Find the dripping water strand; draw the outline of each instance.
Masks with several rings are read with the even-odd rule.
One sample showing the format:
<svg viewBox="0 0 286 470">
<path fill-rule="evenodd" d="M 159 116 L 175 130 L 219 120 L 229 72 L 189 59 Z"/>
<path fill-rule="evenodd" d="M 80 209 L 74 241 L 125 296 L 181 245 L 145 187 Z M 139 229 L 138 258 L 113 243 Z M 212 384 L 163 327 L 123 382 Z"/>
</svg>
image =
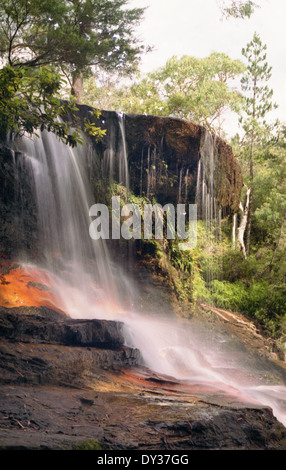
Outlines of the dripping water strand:
<svg viewBox="0 0 286 470">
<path fill-rule="evenodd" d="M 196 203 L 198 207 L 198 218 L 202 221 L 205 239 L 206 251 L 208 254 L 208 261 L 205 276 L 206 283 L 212 298 L 214 281 L 218 275 L 216 252 L 216 248 L 221 238 L 221 210 L 216 199 L 214 186 L 215 170 L 215 138 L 206 129 L 201 146 L 200 153 L 200 158 L 198 164 L 196 194 Z"/>
</svg>

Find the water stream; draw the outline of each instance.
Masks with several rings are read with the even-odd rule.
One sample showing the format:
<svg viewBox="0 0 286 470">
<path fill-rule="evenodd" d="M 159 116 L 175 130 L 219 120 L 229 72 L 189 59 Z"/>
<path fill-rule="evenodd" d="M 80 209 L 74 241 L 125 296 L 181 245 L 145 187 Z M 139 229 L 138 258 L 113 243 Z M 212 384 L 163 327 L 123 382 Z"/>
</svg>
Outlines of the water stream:
<svg viewBox="0 0 286 470">
<path fill-rule="evenodd" d="M 60 307 L 73 318 L 102 318 L 120 320 L 124 322 L 124 329 L 127 345 L 139 348 L 145 365 L 155 371 L 192 384 L 207 384 L 220 390 L 234 390 L 273 408 L 275 414 L 286 426 L 286 388 L 280 384 L 268 385 L 255 376 L 255 372 L 245 368 L 243 355 L 233 355 L 224 352 L 222 345 L 225 340 L 219 337 L 210 339 L 208 330 L 195 331 L 185 320 L 137 310 L 136 300 L 141 287 L 123 271 L 116 259 L 111 257 L 105 241 L 101 239 L 94 241 L 89 237 L 89 226 L 91 222 L 88 209 L 94 203 L 87 170 L 93 160 L 97 158 L 96 154 L 89 144 L 74 150 L 62 144 L 52 133 L 44 133 L 38 138 L 23 138 L 16 142 L 17 150 L 22 152 L 22 162 L 29 171 L 33 182 L 38 210 L 38 240 L 42 248 L 43 257 L 39 262 L 41 268 L 49 278 L 59 300 Z M 214 195 L 213 181 L 214 169 L 213 144 L 210 135 L 206 134 L 198 170 L 197 201 L 206 220 L 212 225 L 219 211 Z M 110 147 L 105 153 L 104 170 L 113 177 L 116 164 L 119 169 L 119 181 L 129 188 L 127 156 L 123 116 L 118 116 L 121 142 L 116 146 L 114 129 L 110 131 Z M 147 164 L 151 165 L 151 156 L 149 151 Z"/>
</svg>

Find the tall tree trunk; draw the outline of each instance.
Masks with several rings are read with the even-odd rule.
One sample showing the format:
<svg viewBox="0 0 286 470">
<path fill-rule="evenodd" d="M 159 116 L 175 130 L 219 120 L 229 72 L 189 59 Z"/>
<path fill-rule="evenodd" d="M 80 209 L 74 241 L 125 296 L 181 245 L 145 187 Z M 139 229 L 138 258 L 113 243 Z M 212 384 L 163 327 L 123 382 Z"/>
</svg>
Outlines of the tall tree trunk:
<svg viewBox="0 0 286 470">
<path fill-rule="evenodd" d="M 80 103 L 82 98 L 83 92 L 83 79 L 82 72 L 79 70 L 77 70 L 72 73 L 72 80 L 71 95 L 75 97 L 77 103 Z"/>
<path fill-rule="evenodd" d="M 250 199 L 251 188 L 247 189 L 246 197 L 244 207 L 241 202 L 240 204 L 240 208 L 242 215 L 239 227 L 238 228 L 238 232 L 237 239 L 243 254 L 245 258 L 247 258 L 247 254 L 244 241 L 244 235 L 248 220 L 249 213 Z"/>
<path fill-rule="evenodd" d="M 251 151 L 250 172 L 251 185 L 249 191 L 249 201 L 248 214 L 247 223 L 246 244 L 246 255 L 249 256 L 250 250 L 250 241 L 251 233 L 252 215 L 253 209 L 252 211 L 253 199 L 253 186 L 254 186 L 253 182 L 254 178 L 253 167 L 253 148 Z"/>
<path fill-rule="evenodd" d="M 247 223 L 246 246 L 246 255 L 249 256 L 250 250 L 250 244 L 251 230 L 252 218 L 253 208 L 252 210 L 253 202 L 254 176 L 254 154 L 255 134 L 254 125 L 255 127 L 256 111 L 257 79 L 256 77 L 254 81 L 253 92 L 253 97 L 252 120 L 251 142 L 250 157 L 250 186 L 249 201 L 248 218 Z"/>
<path fill-rule="evenodd" d="M 232 237 L 233 248 L 235 251 L 236 247 L 236 239 L 237 223 L 237 214 L 236 212 L 233 216 L 233 220 Z"/>
</svg>

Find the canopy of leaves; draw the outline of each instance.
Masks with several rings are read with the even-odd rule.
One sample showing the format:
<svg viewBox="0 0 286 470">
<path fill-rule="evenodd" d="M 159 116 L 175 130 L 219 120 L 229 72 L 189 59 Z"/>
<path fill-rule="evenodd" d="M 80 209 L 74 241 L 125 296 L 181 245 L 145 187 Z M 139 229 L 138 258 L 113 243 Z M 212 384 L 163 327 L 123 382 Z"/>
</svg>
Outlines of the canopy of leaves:
<svg viewBox="0 0 286 470">
<path fill-rule="evenodd" d="M 220 1 L 220 7 L 224 17 L 228 18 L 231 17 L 244 19 L 242 18 L 250 18 L 250 17 L 258 6 L 256 3 L 250 0 L 224 0 Z"/>
<path fill-rule="evenodd" d="M 66 143 L 74 146 L 81 141 L 81 137 L 80 132 L 71 128 L 71 122 L 66 121 L 67 115 L 78 109 L 73 104 L 61 101 L 58 94 L 62 84 L 60 76 L 50 68 L 46 67 L 42 67 L 35 69 L 27 67 L 15 68 L 7 66 L 0 70 L 0 139 L 4 141 L 9 131 L 16 135 L 20 135 L 26 132 L 31 134 L 41 130 L 45 130 L 53 132 Z M 92 125 L 92 121 L 84 122 L 85 130 L 96 138 L 100 138 L 104 131 Z M 59 116 L 65 119 L 66 120 L 59 120 Z"/>
<path fill-rule="evenodd" d="M 51 64 L 69 67 L 82 70 L 92 65 L 98 64 L 107 69 L 116 69 L 120 70 L 133 69 L 138 59 L 142 49 L 134 35 L 134 27 L 142 17 L 143 9 L 126 9 L 127 0 L 56 0 L 2 0 L 0 4 L 0 55 L 12 66 L 41 66 Z"/>
<path fill-rule="evenodd" d="M 266 60 L 266 52 L 267 46 L 263 44 L 258 34 L 254 33 L 253 39 L 248 43 L 246 47 L 242 49 L 242 53 L 247 61 L 247 65 L 245 73 L 241 79 L 242 89 L 244 93 L 244 106 L 242 107 L 244 114 L 241 118 L 241 123 L 246 134 L 258 142 L 261 141 L 261 136 L 267 127 L 265 117 L 268 112 L 278 106 L 272 102 L 273 90 L 269 88 L 267 84 L 271 77 L 271 69 Z"/>
<path fill-rule="evenodd" d="M 70 133 L 66 124 L 59 122 L 57 116 L 66 113 L 68 107 L 71 112 L 74 106 L 60 104 L 58 93 L 63 83 L 56 71 L 68 73 L 87 71 L 93 65 L 98 65 L 105 70 L 132 71 L 136 67 L 142 49 L 134 34 L 134 27 L 141 19 L 144 9 L 126 9 L 127 0 L 35 0 L 1 0 L 0 5 L 0 55 L 4 67 L 0 72 L 0 93 L 1 97 L 0 112 L 0 131 L 2 139 L 9 129 L 17 133 L 34 132 L 37 128 L 52 131 L 68 143 L 74 145 L 81 139 L 77 132 Z M 85 122 L 85 129 L 97 139 L 102 135 L 101 129 L 97 128 L 90 122 Z"/>
<path fill-rule="evenodd" d="M 255 227 L 265 243 L 275 245 L 278 241 L 281 229 L 285 230 L 284 224 L 286 219 L 286 147 L 284 141 L 279 139 L 277 143 L 270 144 L 259 152 L 256 157 L 256 165 L 254 201 L 255 217 Z"/>
<path fill-rule="evenodd" d="M 175 56 L 168 60 L 166 65 L 149 74 L 129 87 L 109 90 L 114 97 L 114 108 L 126 112 L 143 113 L 157 115 L 167 115 L 190 120 L 200 123 L 211 129 L 215 128 L 220 132 L 222 121 L 222 115 L 227 109 L 238 110 L 241 100 L 240 94 L 234 89 L 230 89 L 230 83 L 246 69 L 239 60 L 234 60 L 222 53 L 212 53 L 209 57 L 201 58 L 186 56 L 179 58 Z"/>
</svg>

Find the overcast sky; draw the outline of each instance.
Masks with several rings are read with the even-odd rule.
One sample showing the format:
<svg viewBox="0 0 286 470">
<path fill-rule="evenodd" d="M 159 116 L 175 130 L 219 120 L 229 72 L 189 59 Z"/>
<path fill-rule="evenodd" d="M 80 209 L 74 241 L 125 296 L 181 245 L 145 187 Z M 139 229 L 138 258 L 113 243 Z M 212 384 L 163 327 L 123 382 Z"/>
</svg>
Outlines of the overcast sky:
<svg viewBox="0 0 286 470">
<path fill-rule="evenodd" d="M 274 98 L 279 107 L 275 112 L 275 116 L 279 117 L 281 121 L 286 122 L 286 0 L 256 0 L 261 4 L 261 8 L 256 10 L 250 19 L 240 20 L 236 19 L 222 20 L 222 16 L 218 6 L 217 0 L 130 0 L 129 7 L 148 7 L 145 12 L 143 21 L 138 29 L 141 39 L 147 44 L 153 45 L 154 50 L 143 58 L 141 68 L 143 73 L 151 71 L 164 64 L 168 58 L 174 55 L 181 55 L 185 54 L 198 57 L 206 57 L 213 51 L 226 53 L 233 59 L 242 59 L 241 50 L 253 37 L 254 31 L 259 34 L 263 43 L 267 45 L 267 63 L 272 66 L 272 76 L 270 84 L 274 91 Z M 230 123 L 230 127 L 226 130 L 231 134 L 235 128 L 234 123 Z"/>
</svg>

